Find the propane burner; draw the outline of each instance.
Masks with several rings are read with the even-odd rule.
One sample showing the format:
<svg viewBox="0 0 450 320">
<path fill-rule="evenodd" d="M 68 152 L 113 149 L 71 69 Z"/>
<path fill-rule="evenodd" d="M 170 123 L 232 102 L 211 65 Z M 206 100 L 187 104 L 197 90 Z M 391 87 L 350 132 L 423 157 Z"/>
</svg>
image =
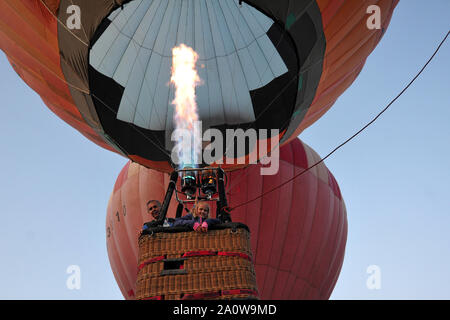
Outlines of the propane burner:
<svg viewBox="0 0 450 320">
<path fill-rule="evenodd" d="M 184 171 L 182 174 L 182 178 L 181 185 L 182 189 L 181 190 L 188 198 L 192 198 L 195 197 L 195 194 L 197 190 L 197 173 L 194 171 Z"/>
</svg>

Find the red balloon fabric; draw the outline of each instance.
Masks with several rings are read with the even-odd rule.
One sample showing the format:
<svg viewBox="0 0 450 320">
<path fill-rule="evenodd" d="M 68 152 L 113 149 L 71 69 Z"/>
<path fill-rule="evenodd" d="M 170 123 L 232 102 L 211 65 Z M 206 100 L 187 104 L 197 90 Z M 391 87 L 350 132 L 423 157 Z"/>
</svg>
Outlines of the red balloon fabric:
<svg viewBox="0 0 450 320">
<path fill-rule="evenodd" d="M 261 165 L 256 165 L 229 173 L 226 188 L 230 208 L 251 201 L 231 212 L 233 221 L 247 224 L 251 232 L 251 242 L 260 299 L 328 299 L 336 283 L 343 263 L 347 234 L 347 220 L 345 204 L 335 178 L 323 163 L 316 166 L 288 183 L 256 200 L 250 201 L 285 182 L 320 160 L 316 152 L 297 139 L 281 148 L 279 173 L 271 176 L 260 174 Z M 138 238 L 143 223 L 153 219 L 146 211 L 146 203 L 151 199 L 163 200 L 169 179 L 169 175 L 128 162 L 119 175 L 108 205 L 106 223 L 107 246 L 111 267 L 119 287 L 126 299 L 134 299 L 137 274 Z M 168 217 L 175 217 L 176 203 L 173 198 L 168 213 Z"/>
</svg>

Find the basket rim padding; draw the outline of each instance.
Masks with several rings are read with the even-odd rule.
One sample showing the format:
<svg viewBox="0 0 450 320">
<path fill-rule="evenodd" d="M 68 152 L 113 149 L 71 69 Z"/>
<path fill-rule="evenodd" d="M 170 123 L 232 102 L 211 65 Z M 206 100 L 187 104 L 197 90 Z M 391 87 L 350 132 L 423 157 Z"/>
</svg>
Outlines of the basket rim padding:
<svg viewBox="0 0 450 320">
<path fill-rule="evenodd" d="M 190 226 L 182 225 L 184 226 L 168 227 L 150 227 L 142 231 L 140 235 L 139 239 L 145 235 L 151 235 L 157 233 L 170 233 L 191 232 L 195 232 Z M 230 222 L 226 223 L 223 223 L 210 226 L 208 230 L 216 230 L 233 229 L 237 229 L 241 228 L 247 230 L 250 234 L 250 230 L 248 226 L 242 223 L 238 222 Z"/>
</svg>

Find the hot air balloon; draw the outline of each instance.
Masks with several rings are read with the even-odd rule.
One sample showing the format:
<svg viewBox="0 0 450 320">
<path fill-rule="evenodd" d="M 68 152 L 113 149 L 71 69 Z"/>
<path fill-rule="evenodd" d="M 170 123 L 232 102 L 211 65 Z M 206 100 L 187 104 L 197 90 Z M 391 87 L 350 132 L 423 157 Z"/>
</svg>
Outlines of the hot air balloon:
<svg viewBox="0 0 450 320">
<path fill-rule="evenodd" d="M 204 130 L 214 128 L 224 132 L 228 129 L 275 129 L 273 136 L 281 145 L 289 142 L 324 114 L 355 79 L 387 28 L 397 0 L 344 1 L 338 0 L 281 0 L 277 1 L 257 0 L 131 0 L 80 1 L 60 0 L 3 0 L 0 4 L 0 47 L 6 54 L 14 69 L 25 82 L 40 95 L 48 107 L 62 119 L 98 145 L 122 155 L 149 168 L 167 172 L 172 170 L 170 157 L 173 108 L 170 104 L 175 90 L 169 86 L 172 47 L 184 43 L 198 51 L 198 73 L 204 84 L 197 88 L 198 111 Z M 370 16 L 366 9 L 371 5 L 377 5 L 380 13 L 380 27 L 371 29 L 366 23 Z M 249 145 L 242 155 L 237 153 L 231 157 L 248 157 L 256 145 Z M 223 169 L 236 169 L 243 165 L 224 163 Z M 258 141 L 268 137 L 258 136 Z"/>
<path fill-rule="evenodd" d="M 260 164 L 228 173 L 226 188 L 230 207 L 246 203 L 231 212 L 233 221 L 245 223 L 251 231 L 251 240 L 259 297 L 263 299 L 328 299 L 336 283 L 342 266 L 347 236 L 347 220 L 345 204 L 335 178 L 322 162 L 318 165 L 291 181 L 293 177 L 320 160 L 319 156 L 309 147 L 297 139 L 281 148 L 280 170 L 276 176 L 260 176 Z M 146 209 L 146 203 L 152 199 L 161 200 L 164 196 L 169 180 L 169 175 L 149 169 L 129 161 L 118 176 L 108 203 L 106 222 L 106 242 L 111 267 L 118 285 L 125 299 L 134 299 L 136 295 L 136 284 L 138 265 L 138 239 L 143 223 L 152 220 Z M 175 217 L 177 203 L 173 197 L 168 213 L 168 217 Z M 288 183 L 254 201 L 249 201 L 287 181 Z"/>
</svg>

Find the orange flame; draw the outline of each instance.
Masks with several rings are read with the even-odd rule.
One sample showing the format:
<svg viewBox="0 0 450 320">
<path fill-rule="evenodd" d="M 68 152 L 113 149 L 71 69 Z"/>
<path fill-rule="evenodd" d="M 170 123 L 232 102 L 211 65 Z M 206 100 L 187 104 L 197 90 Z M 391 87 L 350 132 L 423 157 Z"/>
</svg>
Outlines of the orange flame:
<svg viewBox="0 0 450 320">
<path fill-rule="evenodd" d="M 195 128 L 194 123 L 199 120 L 197 109 L 195 87 L 201 84 L 201 80 L 196 70 L 196 63 L 198 59 L 198 54 L 191 48 L 183 44 L 173 48 L 172 52 L 173 56 L 172 67 L 171 83 L 175 85 L 175 99 L 171 102 L 175 107 L 174 121 L 175 123 L 175 129 L 182 129 L 189 130 L 192 137 L 199 137 L 198 133 L 194 132 Z M 199 158 L 201 151 L 201 141 L 195 141 L 191 139 L 190 143 L 183 141 L 179 142 L 184 145 L 178 146 L 178 150 L 182 153 L 178 155 L 181 161 L 181 167 L 185 164 L 196 164 Z"/>
</svg>

